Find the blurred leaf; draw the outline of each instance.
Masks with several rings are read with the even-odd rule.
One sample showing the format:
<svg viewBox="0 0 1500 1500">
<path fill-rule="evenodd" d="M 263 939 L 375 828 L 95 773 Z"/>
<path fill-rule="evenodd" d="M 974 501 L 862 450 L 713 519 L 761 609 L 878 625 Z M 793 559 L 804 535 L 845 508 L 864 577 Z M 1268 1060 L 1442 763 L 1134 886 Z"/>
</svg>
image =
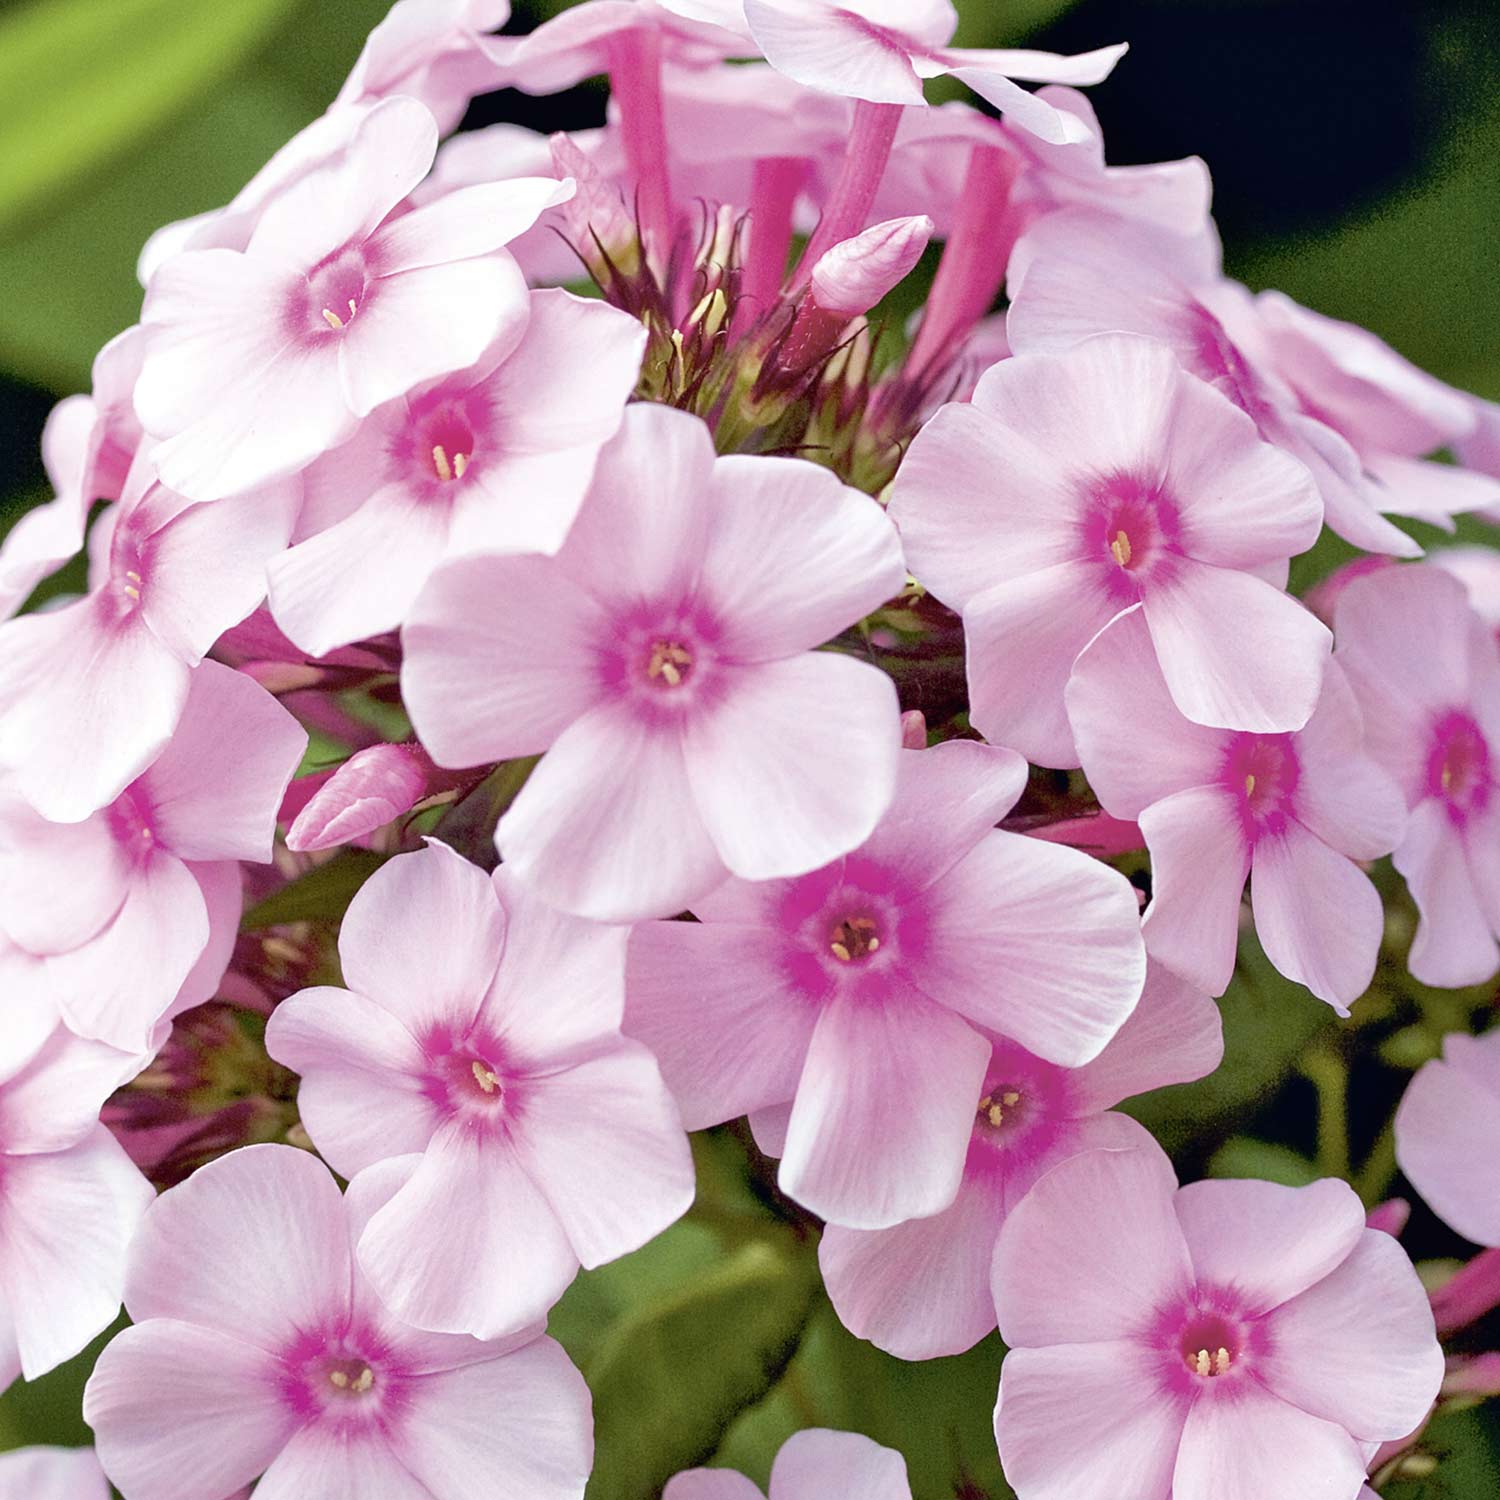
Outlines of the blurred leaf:
<svg viewBox="0 0 1500 1500">
<path fill-rule="evenodd" d="M 32 0 L 0 19 L 0 221 L 14 228 L 44 200 L 74 183 L 78 177 L 117 158 L 223 79 L 246 54 L 266 40 L 297 0 L 237 0 L 225 5 L 195 0 Z"/>
<path fill-rule="evenodd" d="M 992 1424 L 1003 1348 L 996 1334 L 961 1356 L 910 1363 L 890 1357 L 845 1331 L 829 1304 L 823 1303 L 800 1348 L 772 1395 L 733 1426 L 713 1461 L 745 1471 L 764 1488 L 776 1451 L 792 1433 L 812 1425 L 857 1431 L 901 1452 L 907 1461 L 914 1500 L 1014 1500 L 1000 1473 Z"/>
<path fill-rule="evenodd" d="M 81 1415 L 83 1389 L 102 1348 L 128 1321 L 122 1315 L 109 1330 L 99 1336 L 80 1355 L 32 1383 L 18 1381 L 0 1395 L 0 1450 L 42 1443 L 74 1447 L 92 1442 L 92 1436 Z"/>
<path fill-rule="evenodd" d="M 1417 1449 L 1420 1457 L 1438 1460 L 1431 1472 L 1405 1477 L 1398 1468 L 1397 1476 L 1381 1486 L 1382 1500 L 1490 1500 L 1500 1492 L 1500 1427 L 1495 1420 L 1495 1403 L 1483 1406 L 1442 1412 L 1431 1424 Z M 1428 1465 L 1419 1461 L 1413 1468 L 1427 1469 Z"/>
<path fill-rule="evenodd" d="M 371 851 L 347 847 L 332 858 L 252 907 L 242 918 L 241 930 L 250 931 L 302 921 L 335 922 L 341 917 L 356 892 L 383 862 L 383 856 Z"/>
<path fill-rule="evenodd" d="M 1288 1147 L 1237 1135 L 1228 1141 L 1214 1155 L 1208 1165 L 1208 1175 L 1218 1178 L 1254 1178 L 1293 1187 L 1305 1186 L 1317 1180 L 1320 1173 L 1312 1162 Z"/>
<path fill-rule="evenodd" d="M 582 1366 L 594 1397 L 597 1454 L 587 1500 L 655 1500 L 669 1477 L 710 1457 L 735 1414 L 759 1401 L 775 1384 L 795 1352 L 818 1289 L 816 1261 L 788 1235 L 779 1242 L 754 1241 L 657 1297 L 634 1303 L 597 1343 Z M 679 1234 L 676 1249 L 688 1250 L 687 1236 Z"/>
</svg>

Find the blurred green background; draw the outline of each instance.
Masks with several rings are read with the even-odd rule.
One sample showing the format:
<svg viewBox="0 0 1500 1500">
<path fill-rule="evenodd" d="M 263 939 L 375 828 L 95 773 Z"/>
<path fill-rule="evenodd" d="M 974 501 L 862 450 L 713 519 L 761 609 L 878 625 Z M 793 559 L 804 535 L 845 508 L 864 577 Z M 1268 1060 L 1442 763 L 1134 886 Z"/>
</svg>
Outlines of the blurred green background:
<svg viewBox="0 0 1500 1500">
<path fill-rule="evenodd" d="M 1320 311 L 1362 322 L 1440 376 L 1500 400 L 1500 7 L 1487 0 L 959 0 L 966 44 L 1026 42 L 1072 52 L 1125 38 L 1134 48 L 1111 81 L 1092 92 L 1116 163 L 1202 154 L 1212 167 L 1230 271 L 1256 287 L 1279 286 Z M 136 254 L 154 227 L 225 202 L 276 148 L 329 103 L 388 0 L 0 0 L 0 530 L 48 494 L 36 445 L 47 410 L 60 395 L 84 388 L 95 349 L 137 315 Z M 727 1130 L 697 1140 L 702 1196 L 693 1216 L 636 1257 L 582 1279 L 553 1321 L 599 1395 L 601 1469 L 590 1500 L 643 1500 L 671 1467 L 718 1454 L 763 1482 L 777 1443 L 798 1425 L 858 1427 L 908 1453 L 917 1500 L 1004 1500 L 988 1424 L 999 1351 L 993 1340 L 961 1359 L 902 1366 L 844 1334 L 817 1295 L 806 1228 L 758 1195 L 745 1174 L 746 1142 Z M 1230 1056 L 1215 1079 L 1144 1102 L 1140 1111 L 1188 1171 L 1304 1180 L 1318 1172 L 1347 1174 L 1374 1196 L 1392 1181 L 1388 1119 L 1402 1085 L 1445 1030 L 1489 1023 L 1494 988 L 1453 996 L 1419 991 L 1402 972 L 1403 897 L 1385 872 L 1394 918 L 1392 953 L 1352 1029 L 1272 972 L 1252 949 L 1224 1002 Z M 1500 1437 L 1487 1407 L 1447 1416 L 1429 1438 L 1437 1469 L 1386 1486 L 1398 1500 L 1490 1500 L 1500 1492 Z M 76 1405 L 89 1359 L 0 1398 L 0 1444 L 87 1440 Z M 598 86 L 546 100 L 506 93 L 478 103 L 468 124 L 510 119 L 546 130 L 594 124 L 603 116 Z M 1464 1249 L 1420 1207 L 1407 1240 L 1419 1258 L 1454 1256 Z M 551 6 L 517 0 L 518 23 L 531 25 Z M 1475 1334 L 1494 1348 L 1500 1327 Z"/>
</svg>

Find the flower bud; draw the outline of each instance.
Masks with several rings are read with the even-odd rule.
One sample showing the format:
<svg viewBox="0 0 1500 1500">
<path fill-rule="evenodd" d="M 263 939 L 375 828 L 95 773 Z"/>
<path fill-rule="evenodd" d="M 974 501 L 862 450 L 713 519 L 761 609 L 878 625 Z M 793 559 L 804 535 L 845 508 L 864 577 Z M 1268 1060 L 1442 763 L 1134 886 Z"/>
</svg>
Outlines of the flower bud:
<svg viewBox="0 0 1500 1500">
<path fill-rule="evenodd" d="M 382 744 L 360 751 L 343 764 L 300 811 L 287 834 L 287 847 L 296 852 L 309 852 L 343 845 L 381 828 L 410 811 L 427 794 L 430 763 L 418 746 Z"/>
<path fill-rule="evenodd" d="M 849 318 L 867 312 L 908 275 L 917 264 L 934 231 L 933 221 L 924 215 L 888 220 L 832 247 L 817 262 L 811 276 L 812 294 L 819 308 Z"/>
</svg>

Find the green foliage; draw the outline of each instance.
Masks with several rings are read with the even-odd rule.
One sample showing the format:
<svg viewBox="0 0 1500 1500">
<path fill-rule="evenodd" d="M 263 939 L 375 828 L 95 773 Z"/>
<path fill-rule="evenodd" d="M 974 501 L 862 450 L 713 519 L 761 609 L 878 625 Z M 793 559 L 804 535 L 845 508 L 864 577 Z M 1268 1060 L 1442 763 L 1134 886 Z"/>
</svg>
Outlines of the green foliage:
<svg viewBox="0 0 1500 1500">
<path fill-rule="evenodd" d="M 298 922 L 337 922 L 360 887 L 383 861 L 383 857 L 371 851 L 351 847 L 345 849 L 249 909 L 242 918 L 241 929 L 248 932 Z"/>
</svg>

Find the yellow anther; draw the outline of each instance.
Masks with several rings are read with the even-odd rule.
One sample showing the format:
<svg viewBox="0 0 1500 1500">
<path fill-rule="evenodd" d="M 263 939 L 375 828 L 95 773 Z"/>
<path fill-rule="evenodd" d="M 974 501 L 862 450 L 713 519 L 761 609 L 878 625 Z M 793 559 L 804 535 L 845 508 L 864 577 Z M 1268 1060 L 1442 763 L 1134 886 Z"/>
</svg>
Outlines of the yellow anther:
<svg viewBox="0 0 1500 1500">
<path fill-rule="evenodd" d="M 341 330 L 345 325 L 344 320 L 330 309 L 324 308 L 321 316 L 332 330 Z"/>
<path fill-rule="evenodd" d="M 1231 1362 L 1231 1358 L 1226 1348 L 1220 1347 L 1214 1355 L 1213 1372 L 1216 1376 L 1222 1376 L 1228 1372 Z"/>
<path fill-rule="evenodd" d="M 340 1389 L 345 1389 L 349 1387 L 350 1381 L 348 1374 L 341 1370 L 332 1370 L 328 1377 L 331 1384 Z"/>
<path fill-rule="evenodd" d="M 122 592 L 128 597 L 137 602 L 140 600 L 141 596 L 140 590 L 132 584 L 126 584 L 123 588 Z"/>
<path fill-rule="evenodd" d="M 498 1075 L 478 1060 L 474 1060 L 472 1064 L 472 1072 L 475 1080 L 481 1090 L 487 1094 L 493 1094 L 498 1088 Z"/>
<path fill-rule="evenodd" d="M 1003 1109 L 999 1104 L 992 1103 L 987 1111 L 987 1117 L 991 1125 L 998 1127 L 1003 1123 L 1004 1116 Z"/>
<path fill-rule="evenodd" d="M 1444 792 L 1451 790 L 1454 774 L 1451 766 L 1444 764 L 1440 774 L 1440 781 L 1441 787 Z"/>
<path fill-rule="evenodd" d="M 469 464 L 469 455 L 462 452 L 454 454 L 453 463 L 454 474 L 456 478 L 462 478 Z"/>
<path fill-rule="evenodd" d="M 140 572 L 133 570 L 126 570 L 125 577 L 138 585 L 143 581 Z"/>
<path fill-rule="evenodd" d="M 1118 530 L 1110 546 L 1111 552 L 1119 566 L 1123 568 L 1129 565 L 1132 555 L 1132 550 L 1128 534 L 1123 530 Z"/>
<path fill-rule="evenodd" d="M 353 299 L 349 299 L 348 304 L 349 316 L 351 320 L 357 312 L 357 302 Z"/>
<path fill-rule="evenodd" d="M 1256 778 L 1253 773 L 1245 775 L 1245 791 L 1246 795 L 1252 795 L 1256 787 Z"/>
<path fill-rule="evenodd" d="M 352 1383 L 351 1389 L 359 1393 L 366 1393 L 373 1387 L 374 1377 L 372 1369 L 366 1366 Z"/>
<path fill-rule="evenodd" d="M 446 451 L 442 445 L 435 445 L 432 450 L 432 460 L 435 472 L 442 481 L 450 481 L 454 476 Z"/>
<path fill-rule="evenodd" d="M 1187 1364 L 1194 1373 L 1203 1378 L 1221 1377 L 1229 1372 L 1232 1364 L 1232 1357 L 1227 1348 L 1222 1346 L 1212 1353 L 1207 1348 L 1203 1348 L 1187 1356 Z"/>
<path fill-rule="evenodd" d="M 671 641 L 658 641 L 652 647 L 647 669 L 648 677 L 662 679 L 668 686 L 675 687 L 681 684 L 693 660 L 691 653 L 681 645 Z"/>
<path fill-rule="evenodd" d="M 1021 1099 L 1020 1093 L 1016 1091 L 1007 1091 L 1002 1096 L 1002 1103 L 1008 1107 L 1013 1107 L 1019 1103 Z"/>
<path fill-rule="evenodd" d="M 830 946 L 830 950 L 836 958 L 843 962 L 847 962 L 851 961 L 851 954 L 849 949 L 843 944 L 835 941 Z"/>
<path fill-rule="evenodd" d="M 1189 1363 L 1195 1373 L 1201 1377 L 1208 1377 L 1212 1371 L 1211 1357 L 1207 1349 L 1200 1349 L 1190 1359 Z"/>
</svg>

